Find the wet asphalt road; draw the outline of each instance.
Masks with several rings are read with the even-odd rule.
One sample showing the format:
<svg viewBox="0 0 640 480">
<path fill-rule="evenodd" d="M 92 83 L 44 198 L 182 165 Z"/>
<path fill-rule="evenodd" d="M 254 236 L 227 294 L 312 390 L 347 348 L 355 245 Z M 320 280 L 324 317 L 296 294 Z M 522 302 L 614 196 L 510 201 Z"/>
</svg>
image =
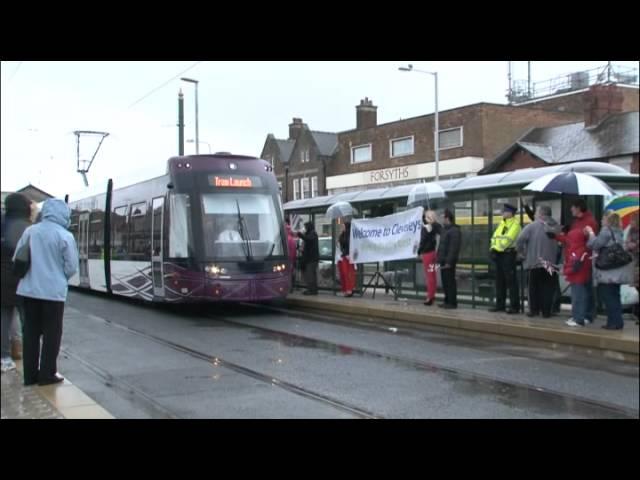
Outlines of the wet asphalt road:
<svg viewBox="0 0 640 480">
<path fill-rule="evenodd" d="M 588 358 L 548 350 L 483 341 L 424 331 L 362 327 L 338 321 L 321 321 L 316 317 L 234 305 L 211 306 L 206 309 L 147 306 L 74 291 L 67 302 L 59 370 L 81 389 L 118 418 L 614 418 L 637 417 L 639 405 L 638 366 L 602 359 Z"/>
</svg>

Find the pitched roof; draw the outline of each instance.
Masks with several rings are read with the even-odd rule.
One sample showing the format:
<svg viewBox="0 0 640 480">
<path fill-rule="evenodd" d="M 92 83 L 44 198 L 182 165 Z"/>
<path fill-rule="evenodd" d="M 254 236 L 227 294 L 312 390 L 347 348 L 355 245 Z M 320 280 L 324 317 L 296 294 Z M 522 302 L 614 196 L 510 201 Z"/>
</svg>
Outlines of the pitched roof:
<svg viewBox="0 0 640 480">
<path fill-rule="evenodd" d="M 338 135 L 334 133 L 317 131 L 309 131 L 311 134 L 318 148 L 320 155 L 325 156 L 330 156 L 334 154 L 338 146 Z M 280 156 L 283 162 L 288 164 L 294 149 L 296 141 L 287 139 L 277 139 L 273 137 L 280 152 Z"/>
<path fill-rule="evenodd" d="M 288 163 L 290 159 L 295 144 L 295 140 L 284 140 L 276 139 L 276 144 L 280 150 L 281 158 L 283 163 Z"/>
<path fill-rule="evenodd" d="M 532 154 L 537 157 L 549 163 L 553 163 L 554 159 L 553 154 L 553 147 L 543 144 L 528 142 L 520 141 L 516 143 L 521 147 L 527 150 Z"/>
<path fill-rule="evenodd" d="M 579 161 L 596 160 L 638 153 L 639 149 L 639 111 L 614 114 L 606 118 L 599 124 L 593 127 L 585 128 L 584 122 L 574 123 L 552 127 L 535 128 L 529 131 L 498 156 L 478 173 L 483 174 L 495 172 L 510 158 L 512 153 L 518 148 L 522 148 L 538 158 L 549 164 L 570 163 Z"/>
<path fill-rule="evenodd" d="M 40 197 L 51 198 L 55 198 L 51 195 L 38 188 L 31 184 L 30 184 L 18 190 L 17 189 L 17 193 L 22 193 L 28 196 L 31 192 L 32 193 L 38 194 L 36 195 Z"/>
<path fill-rule="evenodd" d="M 336 151 L 338 144 L 338 135 L 335 133 L 315 131 L 310 131 L 319 150 L 320 155 L 327 156 L 331 156 Z"/>
</svg>

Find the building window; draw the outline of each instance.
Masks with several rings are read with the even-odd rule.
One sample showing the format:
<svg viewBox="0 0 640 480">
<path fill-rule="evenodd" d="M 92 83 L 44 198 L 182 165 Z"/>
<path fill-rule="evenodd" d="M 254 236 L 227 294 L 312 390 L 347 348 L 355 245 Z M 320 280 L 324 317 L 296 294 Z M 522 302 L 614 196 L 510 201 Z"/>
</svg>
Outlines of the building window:
<svg viewBox="0 0 640 480">
<path fill-rule="evenodd" d="M 299 179 L 293 179 L 293 200 L 297 200 L 300 198 Z"/>
<path fill-rule="evenodd" d="M 275 155 L 271 155 L 269 158 L 269 160 L 271 164 L 272 167 L 276 166 L 275 165 Z"/>
<path fill-rule="evenodd" d="M 281 197 L 282 197 L 283 187 L 283 185 L 281 181 L 278 181 L 278 189 L 280 196 Z"/>
<path fill-rule="evenodd" d="M 351 148 L 351 164 L 366 162 L 371 161 L 372 157 L 371 144 L 366 144 L 368 145 L 364 145 Z"/>
<path fill-rule="evenodd" d="M 305 149 L 300 151 L 300 159 L 302 163 L 310 162 L 309 161 L 309 150 L 307 149 Z"/>
<path fill-rule="evenodd" d="M 318 178 L 318 176 L 311 177 L 311 198 L 317 197 L 318 195 Z"/>
<path fill-rule="evenodd" d="M 394 139 L 390 141 L 390 147 L 391 157 L 397 157 L 410 155 L 414 154 L 414 136 L 404 138 Z"/>
<path fill-rule="evenodd" d="M 462 147 L 463 143 L 463 136 L 462 127 L 455 128 L 444 130 L 440 130 L 439 137 L 439 149 L 441 150 L 453 148 Z"/>
<path fill-rule="evenodd" d="M 302 197 L 303 199 L 308 198 L 310 198 L 310 185 L 309 178 L 305 177 L 301 179 L 302 185 Z"/>
</svg>

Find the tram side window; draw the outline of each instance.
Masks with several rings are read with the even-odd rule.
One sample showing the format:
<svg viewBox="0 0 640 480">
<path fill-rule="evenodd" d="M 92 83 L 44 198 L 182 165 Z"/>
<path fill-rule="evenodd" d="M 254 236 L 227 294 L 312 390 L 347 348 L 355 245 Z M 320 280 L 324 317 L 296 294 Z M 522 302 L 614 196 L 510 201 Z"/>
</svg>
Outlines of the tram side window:
<svg viewBox="0 0 640 480">
<path fill-rule="evenodd" d="M 169 257 L 174 258 L 186 258 L 189 256 L 190 244 L 190 225 L 191 211 L 189 195 L 185 194 L 173 194 L 169 196 Z"/>
<path fill-rule="evenodd" d="M 150 239 L 150 217 L 147 213 L 147 206 L 145 202 L 134 204 L 130 208 L 129 225 L 129 249 L 128 253 L 131 260 L 141 260 L 150 259 L 151 250 Z"/>
<path fill-rule="evenodd" d="M 111 222 L 112 236 L 111 240 L 112 252 L 112 260 L 122 260 L 128 254 L 127 245 L 128 238 L 127 223 L 127 206 L 121 206 L 115 208 L 113 213 Z"/>
<path fill-rule="evenodd" d="M 104 236 L 104 221 L 103 223 L 104 211 L 95 210 L 90 213 L 89 234 L 88 254 L 90 259 L 98 259 L 103 258 Z"/>
<path fill-rule="evenodd" d="M 79 214 L 77 211 L 73 210 L 71 213 L 69 230 L 72 234 L 73 235 L 77 245 L 78 244 L 79 226 Z"/>
</svg>

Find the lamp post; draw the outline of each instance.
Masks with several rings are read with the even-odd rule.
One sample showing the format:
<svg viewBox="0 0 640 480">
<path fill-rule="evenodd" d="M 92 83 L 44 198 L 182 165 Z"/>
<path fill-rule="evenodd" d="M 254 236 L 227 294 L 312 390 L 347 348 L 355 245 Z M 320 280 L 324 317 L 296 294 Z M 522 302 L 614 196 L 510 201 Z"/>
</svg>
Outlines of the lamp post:
<svg viewBox="0 0 640 480">
<path fill-rule="evenodd" d="M 435 180 L 438 181 L 439 179 L 439 124 L 438 101 L 438 72 L 425 71 L 413 68 L 413 65 L 409 64 L 408 66 L 404 67 L 399 67 L 398 70 L 408 72 L 415 72 L 429 74 L 434 76 L 435 84 L 435 138 L 434 142 L 435 156 Z"/>
<path fill-rule="evenodd" d="M 199 141 L 199 143 L 205 144 L 209 147 L 208 148 L 210 154 L 212 153 L 211 148 L 211 144 L 205 141 Z M 193 139 L 189 139 L 185 141 L 188 143 L 195 143 L 197 142 Z"/>
<path fill-rule="evenodd" d="M 198 113 L 198 85 L 199 81 L 191 78 L 182 77 L 181 80 L 187 82 L 195 84 L 195 136 L 196 150 L 196 154 L 199 154 L 199 136 Z"/>
</svg>

